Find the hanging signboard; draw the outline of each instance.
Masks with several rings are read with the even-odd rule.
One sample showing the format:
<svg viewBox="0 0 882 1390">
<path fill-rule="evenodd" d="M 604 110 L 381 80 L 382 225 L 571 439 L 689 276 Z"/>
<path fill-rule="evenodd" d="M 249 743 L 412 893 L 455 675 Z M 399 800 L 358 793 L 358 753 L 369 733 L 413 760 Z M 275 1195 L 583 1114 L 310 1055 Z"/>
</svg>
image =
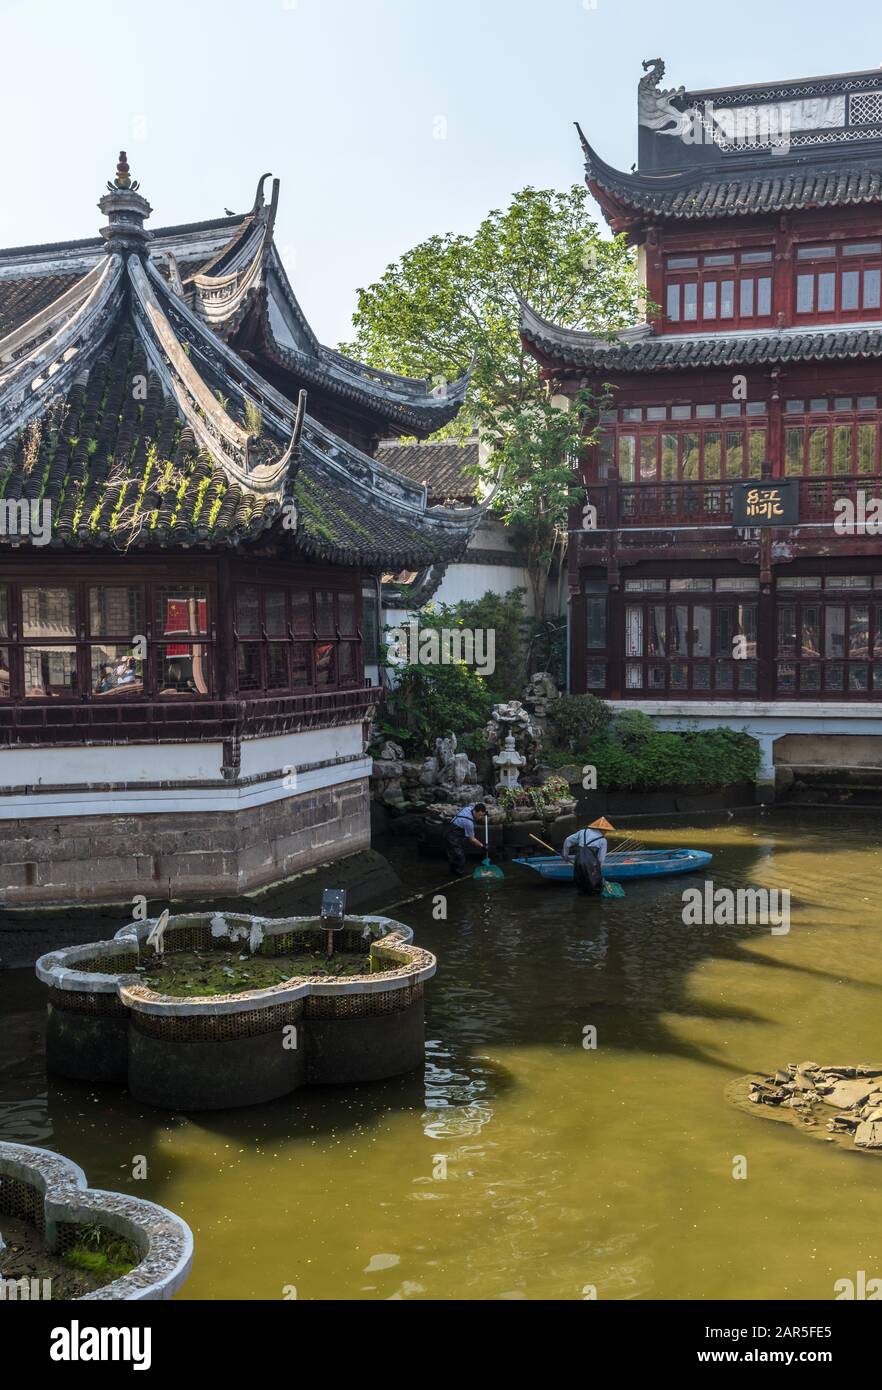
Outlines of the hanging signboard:
<svg viewBox="0 0 882 1390">
<path fill-rule="evenodd" d="M 740 482 L 733 483 L 733 522 L 736 527 L 785 527 L 799 525 L 799 480 L 795 478 Z"/>
</svg>

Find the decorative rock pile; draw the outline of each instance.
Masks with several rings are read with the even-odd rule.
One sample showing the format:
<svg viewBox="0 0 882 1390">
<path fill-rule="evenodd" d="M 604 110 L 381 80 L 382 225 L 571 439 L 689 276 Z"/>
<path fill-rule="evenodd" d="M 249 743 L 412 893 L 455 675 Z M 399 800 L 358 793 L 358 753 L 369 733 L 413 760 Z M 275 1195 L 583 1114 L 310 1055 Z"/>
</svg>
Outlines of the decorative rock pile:
<svg viewBox="0 0 882 1390">
<path fill-rule="evenodd" d="M 494 705 L 484 730 L 488 749 L 480 757 L 481 773 L 468 755 L 459 751 L 455 733 L 436 739 L 434 755 L 422 760 L 408 760 L 401 745 L 387 740 L 373 761 L 371 787 L 375 800 L 396 811 L 434 811 L 438 805 L 455 810 L 479 800 L 493 800 L 485 795 L 481 780 L 488 787 L 516 787 L 524 773 L 534 777 L 540 773 L 539 758 L 545 737 L 545 723 L 552 703 L 560 697 L 552 675 L 542 672 L 532 675 L 523 702 L 516 700 Z"/>
<path fill-rule="evenodd" d="M 786 1106 L 800 1113 L 799 1117 L 806 1125 L 816 1125 L 820 1117 L 814 1113 L 821 1104 L 837 1110 L 825 1127 L 833 1133 L 852 1137 L 856 1148 L 882 1151 L 882 1066 L 820 1066 L 811 1062 L 800 1064 L 792 1064 L 761 1081 L 751 1081 L 750 1102 L 773 1106 Z"/>
<path fill-rule="evenodd" d="M 524 703 L 538 726 L 544 732 L 546 721 L 551 712 L 551 705 L 561 697 L 553 676 L 547 672 L 538 672 L 531 676 L 524 697 Z"/>
<path fill-rule="evenodd" d="M 377 799 L 386 805 L 401 809 L 407 806 L 413 809 L 421 809 L 433 802 L 442 800 L 456 810 L 481 799 L 484 791 L 477 779 L 477 769 L 466 753 L 458 753 L 456 735 L 436 739 L 434 755 L 424 760 L 406 760 L 402 747 L 392 742 L 387 742 L 373 763 L 372 783 Z"/>
<path fill-rule="evenodd" d="M 494 705 L 484 732 L 491 752 L 504 749 L 509 736 L 513 737 L 516 745 L 526 754 L 527 767 L 537 760 L 543 738 L 543 731 L 530 712 L 519 700 Z"/>
</svg>

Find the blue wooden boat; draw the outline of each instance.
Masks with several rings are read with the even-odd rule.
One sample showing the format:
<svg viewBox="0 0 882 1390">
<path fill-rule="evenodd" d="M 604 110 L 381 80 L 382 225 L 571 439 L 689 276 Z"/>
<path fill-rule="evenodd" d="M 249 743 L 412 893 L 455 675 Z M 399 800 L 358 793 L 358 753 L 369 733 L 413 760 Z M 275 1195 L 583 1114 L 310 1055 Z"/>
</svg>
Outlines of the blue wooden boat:
<svg viewBox="0 0 882 1390">
<path fill-rule="evenodd" d="M 608 853 L 603 870 L 604 878 L 617 882 L 685 874 L 706 868 L 711 863 L 712 853 L 689 849 L 646 850 L 620 854 Z M 555 856 L 538 855 L 513 860 L 514 864 L 533 870 L 543 878 L 558 881 L 573 881 L 573 865 Z"/>
</svg>

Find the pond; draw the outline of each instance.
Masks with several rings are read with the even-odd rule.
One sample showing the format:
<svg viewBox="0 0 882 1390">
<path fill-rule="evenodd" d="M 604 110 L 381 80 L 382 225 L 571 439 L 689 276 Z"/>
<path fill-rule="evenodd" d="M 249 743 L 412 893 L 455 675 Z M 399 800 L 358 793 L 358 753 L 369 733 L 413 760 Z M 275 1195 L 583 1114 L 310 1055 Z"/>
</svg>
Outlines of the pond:
<svg viewBox="0 0 882 1390">
<path fill-rule="evenodd" d="M 404 906 L 376 903 L 414 928 L 416 944 L 438 954 L 438 973 L 427 987 L 426 1071 L 394 1082 L 346 1089 L 308 1088 L 273 1104 L 235 1111 L 171 1117 L 135 1104 L 120 1090 L 46 1081 L 42 1060 L 43 997 L 32 971 L 0 972 L 0 1137 L 55 1148 L 86 1168 L 93 1187 L 109 1186 L 163 1203 L 193 1227 L 197 1256 L 182 1299 L 582 1299 L 593 1286 L 599 1299 L 831 1299 L 838 1279 L 882 1276 L 877 1235 L 882 1206 L 882 1159 L 828 1145 L 728 1104 L 723 1093 L 733 1078 L 805 1060 L 841 1064 L 882 1060 L 882 947 L 878 890 L 882 857 L 877 820 L 850 815 L 822 818 L 774 813 L 634 833 L 649 847 L 675 843 L 713 851 L 714 886 L 791 889 L 791 931 L 777 936 L 767 927 L 683 926 L 681 896 L 691 879 L 626 884 L 625 900 L 600 903 L 505 864 L 506 881 L 490 889 L 465 880 L 448 886 L 444 861 L 415 859 L 408 841 L 389 850 L 413 894 L 437 888 L 446 896 L 447 920 L 436 920 L 433 894 Z M 584 1047 L 586 1028 L 597 1028 L 597 1050 Z"/>
</svg>

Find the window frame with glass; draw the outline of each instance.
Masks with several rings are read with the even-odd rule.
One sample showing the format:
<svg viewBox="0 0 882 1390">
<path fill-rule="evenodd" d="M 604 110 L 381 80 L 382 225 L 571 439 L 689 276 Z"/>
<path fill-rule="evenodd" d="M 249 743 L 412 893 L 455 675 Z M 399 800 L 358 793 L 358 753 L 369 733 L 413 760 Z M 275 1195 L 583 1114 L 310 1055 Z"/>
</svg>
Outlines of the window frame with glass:
<svg viewBox="0 0 882 1390">
<path fill-rule="evenodd" d="M 234 615 L 234 655 L 238 693 L 247 696 L 318 693 L 358 688 L 364 684 L 362 620 L 359 583 L 343 584 L 317 580 L 313 585 L 281 580 L 249 579 L 236 582 L 233 589 Z M 287 683 L 274 683 L 269 679 L 274 662 L 277 673 L 287 671 Z M 268 623 L 267 598 L 275 596 L 276 622 Z M 284 620 L 279 622 L 279 598 L 284 598 Z M 253 616 L 247 623 L 242 623 L 242 614 L 249 610 Z"/>
<path fill-rule="evenodd" d="M 794 319 L 795 323 L 814 322 L 846 322 L 877 321 L 882 310 L 882 240 L 868 237 L 862 240 L 840 239 L 835 241 L 799 243 L 794 248 Z"/>
<path fill-rule="evenodd" d="M 8 694 L 0 690 L 0 700 L 30 704 L 99 703 L 176 698 L 183 694 L 196 701 L 214 697 L 213 666 L 216 643 L 213 586 L 202 580 L 147 579 L 139 575 L 88 574 L 73 580 L 55 571 L 44 575 L 33 573 L 0 582 L 0 653 L 7 652 Z M 160 632 L 155 609 L 162 593 L 199 614 L 197 622 Z M 175 649 L 182 678 L 178 689 L 172 689 L 165 674 L 167 654 Z"/>
<path fill-rule="evenodd" d="M 772 325 L 774 315 L 774 251 L 770 246 L 756 247 L 672 251 L 665 257 L 663 295 L 663 321 L 666 331 L 687 332 L 715 328 L 724 333 L 744 326 L 759 327 Z"/>
<path fill-rule="evenodd" d="M 757 647 L 759 580 L 750 576 L 629 579 L 624 584 L 624 696 L 634 698 L 710 698 L 757 699 L 759 672 Z M 748 645 L 743 659 L 735 656 L 734 643 L 740 636 Z"/>
<path fill-rule="evenodd" d="M 882 575 L 803 576 L 780 576 L 775 587 L 775 692 L 778 699 L 853 699 L 882 700 Z"/>
</svg>

